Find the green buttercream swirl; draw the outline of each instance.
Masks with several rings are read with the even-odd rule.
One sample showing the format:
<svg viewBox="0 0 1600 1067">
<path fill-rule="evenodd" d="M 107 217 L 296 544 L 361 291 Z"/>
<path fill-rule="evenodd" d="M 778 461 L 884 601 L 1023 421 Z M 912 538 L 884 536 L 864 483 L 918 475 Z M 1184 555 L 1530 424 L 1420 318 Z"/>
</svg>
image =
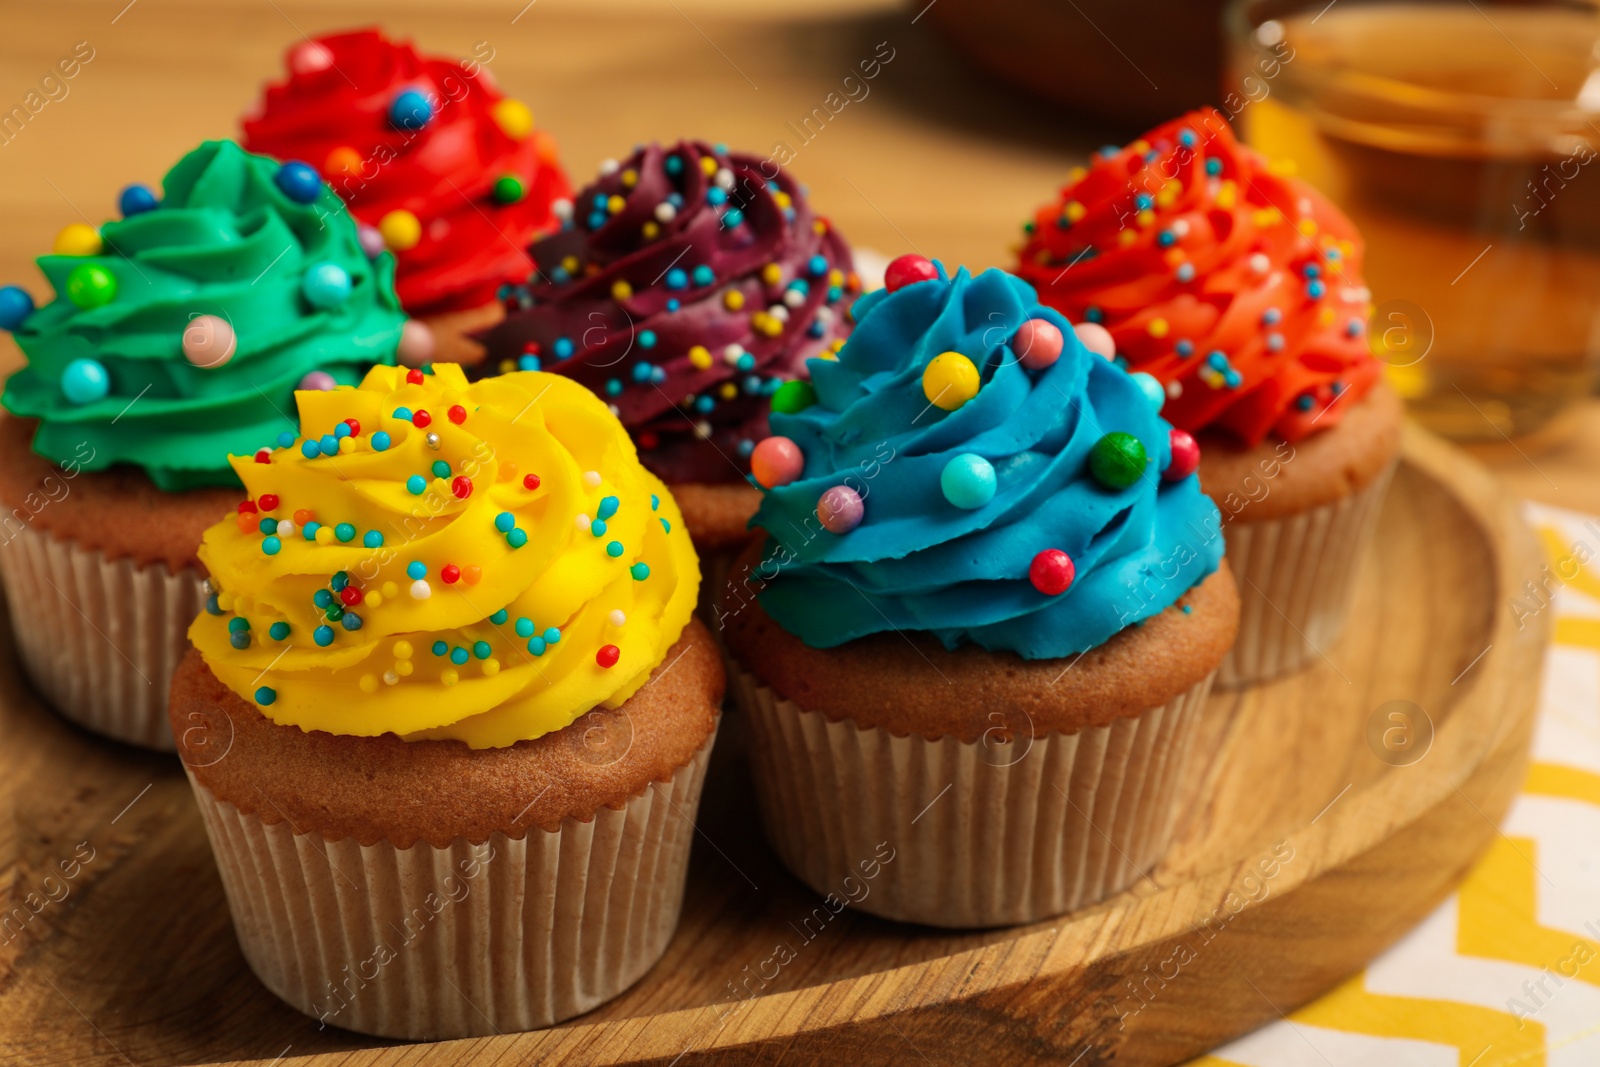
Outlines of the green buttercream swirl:
<svg viewBox="0 0 1600 1067">
<path fill-rule="evenodd" d="M 163 491 L 239 483 L 226 457 L 276 445 L 280 432 L 296 432 L 294 389 L 307 372 L 323 370 L 341 384 L 356 384 L 373 363 L 393 364 L 404 318 L 393 291 L 394 262 L 387 252 L 370 261 L 359 244 L 356 225 L 335 193 L 325 186 L 310 205 L 293 201 L 273 181 L 280 164 L 227 141 L 211 141 L 184 156 L 165 176 L 160 207 L 103 225 L 103 254 L 91 257 L 48 255 L 36 260 L 58 297 L 30 315 L 14 335 L 29 363 L 9 378 L 0 402 L 15 415 L 40 419 L 34 450 L 55 463 L 79 456 L 85 443 L 94 450 L 89 470 L 126 462 L 141 467 Z M 238 343 L 230 361 L 210 369 L 193 365 L 183 356 L 182 335 L 191 318 L 205 314 L 220 316 L 233 326 Z M 309 267 L 330 261 L 347 271 L 352 283 L 349 298 L 333 309 L 315 309 L 302 294 L 302 280 Z M 59 384 L 65 367 L 78 357 L 98 360 L 111 379 L 109 396 L 83 405 L 69 401 Z M 66 297 L 68 274 L 84 263 L 98 264 L 115 276 L 115 298 L 100 307 L 80 308 Z"/>
</svg>

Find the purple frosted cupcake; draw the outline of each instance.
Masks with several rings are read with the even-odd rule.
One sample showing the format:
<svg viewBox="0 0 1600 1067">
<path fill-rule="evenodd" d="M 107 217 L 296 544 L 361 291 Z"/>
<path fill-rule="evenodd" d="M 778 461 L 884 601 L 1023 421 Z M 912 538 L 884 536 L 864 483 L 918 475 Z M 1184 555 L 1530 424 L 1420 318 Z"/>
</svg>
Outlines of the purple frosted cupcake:
<svg viewBox="0 0 1600 1067">
<path fill-rule="evenodd" d="M 596 180 L 580 192 L 560 231 L 532 245 L 535 270 L 529 283 L 509 296 L 506 321 L 482 335 L 492 371 L 539 368 L 569 375 L 605 397 L 632 434 L 645 465 L 666 481 L 683 509 L 687 527 L 702 551 L 741 543 L 760 498 L 747 479 L 753 445 L 767 435 L 767 412 L 809 398 L 806 384 L 792 384 L 812 357 L 830 358 L 849 331 L 848 305 L 860 288 L 849 248 L 827 220 L 812 213 L 803 187 L 770 160 L 688 140 L 671 146 L 645 145 L 621 163 L 607 161 Z"/>
</svg>

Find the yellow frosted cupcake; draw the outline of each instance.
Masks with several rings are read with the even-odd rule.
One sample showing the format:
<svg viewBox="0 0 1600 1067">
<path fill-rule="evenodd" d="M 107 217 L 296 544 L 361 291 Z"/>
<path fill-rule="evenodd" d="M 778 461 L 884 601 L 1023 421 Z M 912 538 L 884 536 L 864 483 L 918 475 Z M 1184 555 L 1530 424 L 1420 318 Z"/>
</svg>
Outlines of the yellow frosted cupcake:
<svg viewBox="0 0 1600 1067">
<path fill-rule="evenodd" d="M 261 464 L 250 456 L 232 461 L 258 510 L 254 522 L 230 519 L 207 530 L 199 556 L 212 573 L 212 598 L 189 632 L 195 648 L 172 682 L 171 722 L 204 816 L 245 955 L 264 984 L 293 1006 L 332 1025 L 402 1039 L 444 1038 L 535 1028 L 588 1010 L 634 983 L 665 950 L 679 912 L 694 817 L 723 689 L 723 671 L 708 633 L 692 617 L 700 570 L 674 501 L 640 462 L 620 423 L 593 394 L 561 376 L 522 372 L 469 385 L 458 366 L 438 364 L 432 372 L 376 367 L 358 388 L 298 393 L 302 436 Z"/>
</svg>

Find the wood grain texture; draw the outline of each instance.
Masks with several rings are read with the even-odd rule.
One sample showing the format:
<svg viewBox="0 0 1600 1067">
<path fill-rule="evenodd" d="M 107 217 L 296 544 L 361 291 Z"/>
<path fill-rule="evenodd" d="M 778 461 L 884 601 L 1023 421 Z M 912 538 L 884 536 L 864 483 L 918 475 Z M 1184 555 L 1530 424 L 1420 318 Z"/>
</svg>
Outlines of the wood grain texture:
<svg viewBox="0 0 1600 1067">
<path fill-rule="evenodd" d="M 900 1063 L 975 1064 L 1046 1062 L 1171 1064 L 1311 999 L 1368 960 L 1426 914 L 1487 844 L 1523 772 L 1545 631 L 1537 623 L 1519 631 L 1503 601 L 1540 563 L 1511 497 L 1461 454 L 1413 430 L 1360 585 L 1351 631 L 1315 669 L 1266 687 L 1213 697 L 1201 745 L 1215 755 L 1190 782 L 1177 845 L 1152 876 L 1099 907 L 1064 919 L 1010 930 L 952 933 L 881 922 L 847 909 L 835 917 L 772 859 L 756 824 L 737 717 L 728 715 L 706 792 L 682 925 L 661 963 L 634 989 L 600 1010 L 549 1031 L 419 1047 L 389 1046 L 316 1025 L 274 1000 L 248 972 L 230 931 L 225 904 L 187 784 L 176 764 L 100 742 L 56 720 L 17 682 L 14 661 L 0 660 L 0 698 L 9 728 L 2 772 L 16 784 L 14 880 L 25 894 L 86 841 L 94 855 L 6 948 L 10 970 L 0 988 L 0 1061 L 32 1064 L 182 1064 L 244 1060 L 329 1067 L 465 1063 L 478 1057 L 517 1062 L 608 1064 Z M 1374 715 L 1396 698 L 1413 702 L 1433 724 L 1431 747 L 1409 767 L 1380 760 L 1367 738 Z"/>
</svg>

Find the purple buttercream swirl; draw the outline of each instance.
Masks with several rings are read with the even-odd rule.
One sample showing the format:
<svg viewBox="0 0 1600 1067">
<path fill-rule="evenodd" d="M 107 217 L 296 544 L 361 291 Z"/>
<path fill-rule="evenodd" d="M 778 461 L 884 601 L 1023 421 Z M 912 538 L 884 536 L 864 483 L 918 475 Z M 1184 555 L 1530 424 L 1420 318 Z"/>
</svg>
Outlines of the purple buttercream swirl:
<svg viewBox="0 0 1600 1067">
<path fill-rule="evenodd" d="M 830 350 L 849 333 L 848 304 L 859 290 L 848 246 L 827 221 L 812 213 L 802 187 L 771 161 L 694 141 L 669 146 L 645 145 L 620 164 L 605 164 L 598 179 L 579 193 L 563 229 L 531 246 L 536 269 L 528 285 L 509 295 L 507 319 L 481 336 L 490 354 L 484 367 L 504 371 L 533 365 L 571 376 L 607 399 L 633 435 L 646 465 L 670 483 L 742 481 L 754 443 L 766 435 L 771 394 L 785 381 L 804 374 L 805 360 Z"/>
</svg>

